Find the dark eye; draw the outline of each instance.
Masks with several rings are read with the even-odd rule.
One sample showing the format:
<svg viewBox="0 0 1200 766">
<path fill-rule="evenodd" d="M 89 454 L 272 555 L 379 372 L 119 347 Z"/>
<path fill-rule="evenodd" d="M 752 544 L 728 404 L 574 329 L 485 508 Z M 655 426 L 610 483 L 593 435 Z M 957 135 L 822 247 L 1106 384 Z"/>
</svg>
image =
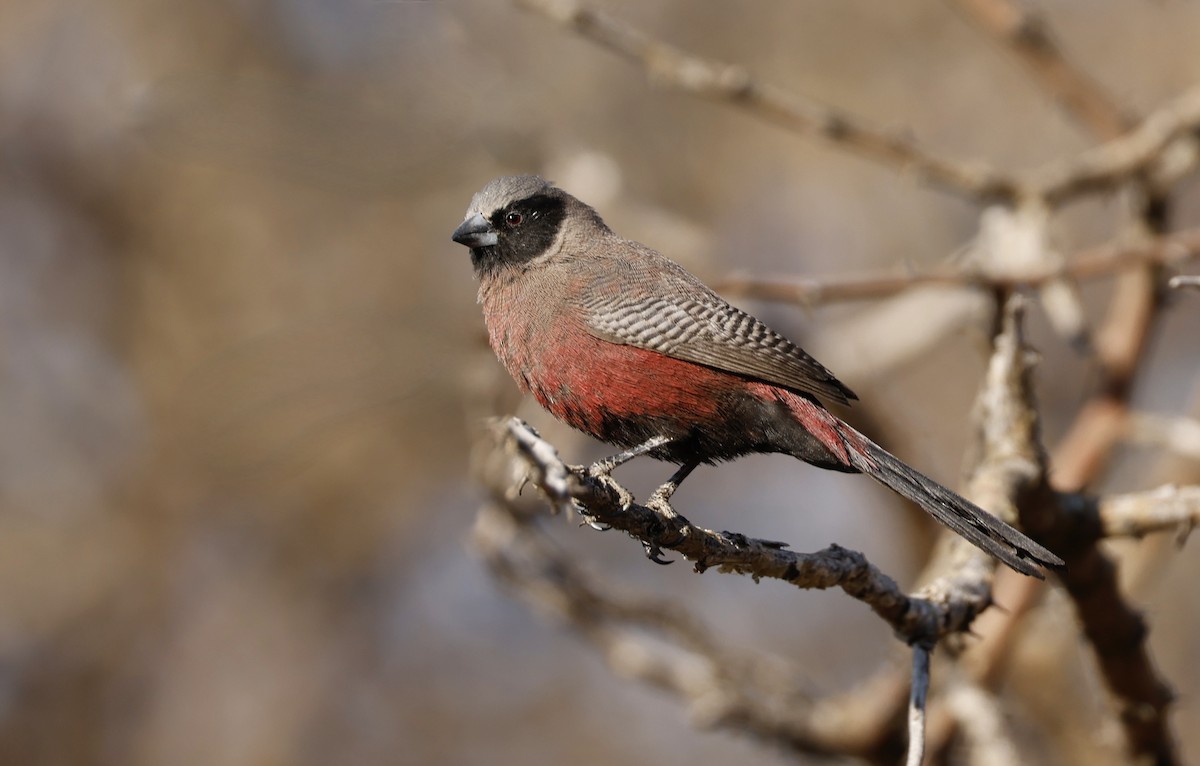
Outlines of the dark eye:
<svg viewBox="0 0 1200 766">
<path fill-rule="evenodd" d="M 505 220 L 506 224 L 512 227 L 520 225 L 524 221 L 524 217 L 520 212 L 514 211 L 510 211 L 505 216 Z"/>
</svg>

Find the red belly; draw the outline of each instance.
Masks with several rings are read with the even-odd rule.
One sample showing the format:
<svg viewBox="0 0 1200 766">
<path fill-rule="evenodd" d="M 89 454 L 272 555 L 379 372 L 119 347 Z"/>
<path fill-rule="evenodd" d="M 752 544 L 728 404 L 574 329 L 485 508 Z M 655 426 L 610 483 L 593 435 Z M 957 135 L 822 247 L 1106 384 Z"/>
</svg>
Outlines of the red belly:
<svg viewBox="0 0 1200 766">
<path fill-rule="evenodd" d="M 586 334 L 568 343 L 558 339 L 542 348 L 525 381 L 518 380 L 551 413 L 574 427 L 608 441 L 605 424 L 612 419 L 646 416 L 678 422 L 681 429 L 700 422 L 720 420 L 719 402 L 746 382 L 731 375 L 635 347 L 610 343 Z"/>
</svg>

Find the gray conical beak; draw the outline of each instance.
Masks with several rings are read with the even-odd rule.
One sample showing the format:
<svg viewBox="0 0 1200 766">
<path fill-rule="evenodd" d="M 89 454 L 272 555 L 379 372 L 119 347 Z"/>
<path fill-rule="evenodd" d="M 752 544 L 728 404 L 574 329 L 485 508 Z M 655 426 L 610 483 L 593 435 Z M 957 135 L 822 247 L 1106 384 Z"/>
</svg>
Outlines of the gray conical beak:
<svg viewBox="0 0 1200 766">
<path fill-rule="evenodd" d="M 497 245 L 498 240 L 496 232 L 481 214 L 475 213 L 464 221 L 454 232 L 452 236 L 453 241 L 473 249 Z"/>
</svg>

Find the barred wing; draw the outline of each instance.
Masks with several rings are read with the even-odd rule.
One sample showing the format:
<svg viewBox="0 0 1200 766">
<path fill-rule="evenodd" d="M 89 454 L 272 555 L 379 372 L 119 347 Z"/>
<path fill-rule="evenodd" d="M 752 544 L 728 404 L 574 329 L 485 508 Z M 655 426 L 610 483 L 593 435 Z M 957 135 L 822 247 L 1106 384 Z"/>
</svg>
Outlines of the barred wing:
<svg viewBox="0 0 1200 766">
<path fill-rule="evenodd" d="M 858 397 L 822 365 L 802 349 L 755 318 L 731 305 L 684 272 L 680 290 L 595 290 L 582 299 L 590 331 L 596 336 L 611 342 L 647 349 L 675 358 L 704 365 L 792 390 L 812 394 L 845 404 Z"/>
</svg>

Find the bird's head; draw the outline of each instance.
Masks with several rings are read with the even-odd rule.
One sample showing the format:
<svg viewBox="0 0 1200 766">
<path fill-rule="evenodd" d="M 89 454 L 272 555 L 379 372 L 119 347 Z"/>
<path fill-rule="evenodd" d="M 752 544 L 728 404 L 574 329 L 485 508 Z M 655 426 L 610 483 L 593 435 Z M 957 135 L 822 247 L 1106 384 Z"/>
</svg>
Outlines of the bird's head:
<svg viewBox="0 0 1200 766">
<path fill-rule="evenodd" d="M 492 181 L 473 197 L 463 222 L 453 233 L 452 239 L 469 248 L 477 275 L 486 276 L 508 267 L 519 267 L 554 251 L 573 204 L 580 204 L 567 194 L 538 176 L 525 175 L 498 178 Z"/>
</svg>

